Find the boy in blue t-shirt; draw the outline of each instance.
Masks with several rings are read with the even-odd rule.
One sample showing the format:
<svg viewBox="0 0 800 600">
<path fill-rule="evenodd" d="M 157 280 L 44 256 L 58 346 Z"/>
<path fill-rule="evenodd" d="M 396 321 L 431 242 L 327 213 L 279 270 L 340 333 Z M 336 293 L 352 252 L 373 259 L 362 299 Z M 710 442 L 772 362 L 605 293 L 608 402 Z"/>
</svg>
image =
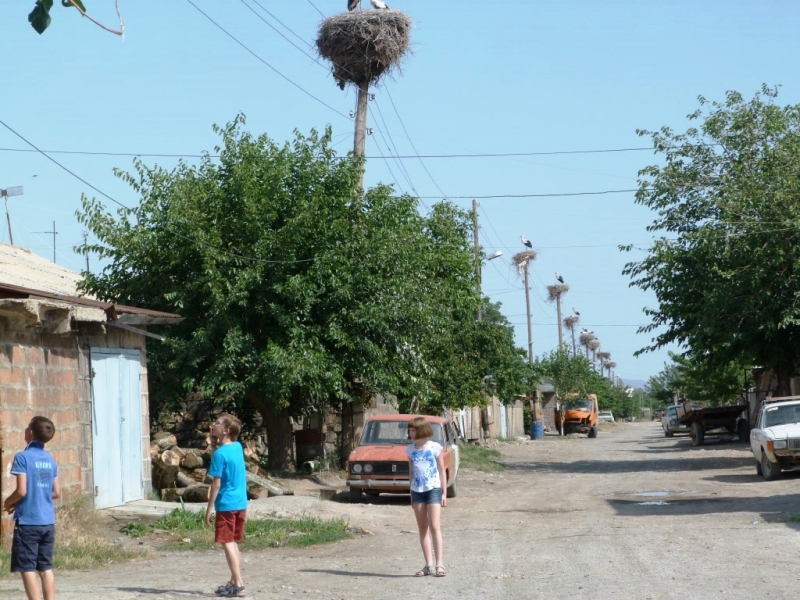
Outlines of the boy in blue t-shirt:
<svg viewBox="0 0 800 600">
<path fill-rule="evenodd" d="M 53 500 L 61 497 L 57 466 L 52 456 L 43 448 L 55 435 L 55 427 L 51 420 L 42 416 L 34 416 L 25 431 L 26 449 L 15 456 L 10 473 L 16 476 L 16 490 L 4 501 L 3 510 L 14 514 L 15 526 L 13 537 L 11 559 L 11 572 L 20 572 L 28 600 L 39 600 L 40 594 L 37 573 L 41 581 L 43 600 L 55 600 L 55 585 L 52 561 L 55 541 L 55 510 Z"/>
<path fill-rule="evenodd" d="M 234 416 L 227 414 L 222 414 L 211 427 L 211 437 L 219 442 L 218 448 L 214 451 L 208 473 L 213 478 L 205 518 L 205 524 L 210 527 L 212 511 L 216 509 L 215 528 L 215 542 L 222 543 L 231 575 L 230 581 L 216 589 L 217 596 L 230 597 L 242 596 L 245 590 L 240 568 L 240 556 L 237 542 L 243 540 L 247 505 L 246 470 L 242 445 L 237 442 L 242 423 Z"/>
</svg>

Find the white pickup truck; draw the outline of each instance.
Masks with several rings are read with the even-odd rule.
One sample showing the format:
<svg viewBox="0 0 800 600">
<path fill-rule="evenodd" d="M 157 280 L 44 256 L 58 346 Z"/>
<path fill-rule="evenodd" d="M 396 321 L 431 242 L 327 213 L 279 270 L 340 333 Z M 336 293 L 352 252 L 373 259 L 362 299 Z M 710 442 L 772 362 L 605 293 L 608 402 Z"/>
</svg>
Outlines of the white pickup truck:
<svg viewBox="0 0 800 600">
<path fill-rule="evenodd" d="M 750 431 L 750 446 L 756 461 L 756 472 L 767 480 L 779 479 L 782 469 L 788 469 L 800 464 L 800 396 L 766 398 L 758 415 L 755 427 Z"/>
</svg>

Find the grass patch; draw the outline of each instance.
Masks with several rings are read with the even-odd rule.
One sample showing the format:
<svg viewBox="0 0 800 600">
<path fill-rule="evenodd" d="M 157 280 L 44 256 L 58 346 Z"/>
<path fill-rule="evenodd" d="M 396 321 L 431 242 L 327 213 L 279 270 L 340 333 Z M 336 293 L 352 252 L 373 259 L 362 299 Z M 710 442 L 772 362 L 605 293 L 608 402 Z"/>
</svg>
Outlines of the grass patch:
<svg viewBox="0 0 800 600">
<path fill-rule="evenodd" d="M 477 445 L 460 443 L 460 466 L 481 471 L 495 471 L 504 470 L 504 466 L 497 461 L 501 458 L 500 452 L 496 450 Z"/>
<path fill-rule="evenodd" d="M 105 539 L 100 531 L 101 527 L 96 514 L 86 501 L 80 500 L 57 509 L 56 544 L 53 560 L 55 570 L 80 570 L 98 568 L 114 563 L 122 563 L 146 557 L 147 553 L 145 549 L 131 550 L 117 545 Z M 18 576 L 10 573 L 10 548 L 0 548 L 0 577 Z"/>
<path fill-rule="evenodd" d="M 333 542 L 353 538 L 347 522 L 340 519 L 326 520 L 310 517 L 304 517 L 297 519 L 282 519 L 272 518 L 262 519 L 248 518 L 245 527 L 245 539 L 239 543 L 240 550 L 247 551 L 286 546 L 303 547 Z M 155 522 L 152 526 L 155 531 L 168 534 L 164 541 L 164 546 L 169 549 L 184 550 L 208 550 L 214 546 L 214 530 L 204 526 L 204 512 L 196 512 L 183 509 L 175 509 L 170 514 Z"/>
<path fill-rule="evenodd" d="M 145 524 L 137 522 L 130 522 L 125 524 L 120 528 L 120 532 L 125 534 L 133 538 L 139 538 L 143 536 L 147 533 L 147 527 Z"/>
</svg>

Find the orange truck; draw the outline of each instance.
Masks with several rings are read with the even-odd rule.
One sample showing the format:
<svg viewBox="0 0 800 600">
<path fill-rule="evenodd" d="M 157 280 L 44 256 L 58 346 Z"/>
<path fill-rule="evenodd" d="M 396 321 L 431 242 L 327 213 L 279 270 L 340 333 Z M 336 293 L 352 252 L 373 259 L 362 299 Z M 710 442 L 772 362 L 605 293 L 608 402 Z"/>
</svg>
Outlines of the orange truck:
<svg viewBox="0 0 800 600">
<path fill-rule="evenodd" d="M 573 393 L 566 394 L 561 404 L 555 413 L 555 420 L 564 435 L 575 433 L 587 434 L 589 438 L 597 438 L 598 407 L 597 396 L 593 394 L 578 395 Z"/>
</svg>

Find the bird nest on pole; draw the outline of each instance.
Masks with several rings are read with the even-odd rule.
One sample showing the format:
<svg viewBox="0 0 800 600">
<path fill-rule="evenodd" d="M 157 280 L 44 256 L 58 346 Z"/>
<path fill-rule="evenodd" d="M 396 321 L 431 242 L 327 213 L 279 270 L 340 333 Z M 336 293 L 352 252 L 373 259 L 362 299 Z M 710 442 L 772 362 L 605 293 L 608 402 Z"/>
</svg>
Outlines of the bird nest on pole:
<svg viewBox="0 0 800 600">
<path fill-rule="evenodd" d="M 611 353 L 606 351 L 602 351 L 604 352 L 599 352 L 597 353 L 597 357 L 606 361 L 610 359 Z"/>
<path fill-rule="evenodd" d="M 537 255 L 536 251 L 532 250 L 527 250 L 515 254 L 512 258 L 512 260 L 517 267 L 518 272 L 520 275 L 524 274 L 525 269 L 527 264 L 532 261 L 536 259 Z"/>
<path fill-rule="evenodd" d="M 332 62 L 332 73 L 340 88 L 344 89 L 346 83 L 351 83 L 358 87 L 377 81 L 381 76 L 399 65 L 409 46 L 411 19 L 403 12 L 396 10 L 369 10 L 348 12 L 336 15 L 325 20 L 320 25 L 316 42 L 319 55 Z"/>
<path fill-rule="evenodd" d="M 547 286 L 548 294 L 548 302 L 555 302 L 558 297 L 565 293 L 569 291 L 569 284 L 556 284 Z"/>
<path fill-rule="evenodd" d="M 600 342 L 595 336 L 595 338 L 589 341 L 588 345 L 589 349 L 594 351 L 598 349 L 600 346 Z"/>
<path fill-rule="evenodd" d="M 589 333 L 581 333 L 579 340 L 582 345 L 589 347 L 592 341 L 596 341 L 596 335 Z M 599 341 L 598 346 L 599 348 Z"/>
<path fill-rule="evenodd" d="M 564 325 L 570 330 L 574 329 L 575 325 L 579 322 L 579 317 L 575 315 L 572 315 L 565 318 L 564 319 Z"/>
</svg>

